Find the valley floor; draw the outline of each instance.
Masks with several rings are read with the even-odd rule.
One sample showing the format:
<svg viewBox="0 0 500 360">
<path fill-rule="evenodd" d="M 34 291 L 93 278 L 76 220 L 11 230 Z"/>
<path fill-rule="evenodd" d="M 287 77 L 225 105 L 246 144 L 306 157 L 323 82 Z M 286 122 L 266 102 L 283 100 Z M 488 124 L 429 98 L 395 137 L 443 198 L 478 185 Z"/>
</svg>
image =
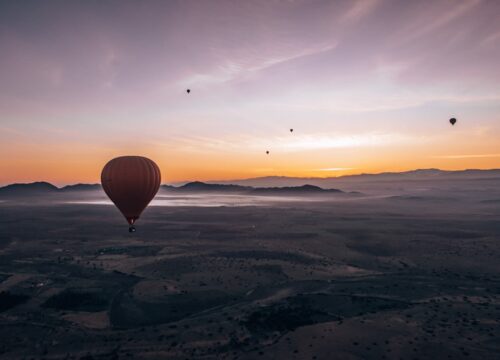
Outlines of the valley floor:
<svg viewBox="0 0 500 360">
<path fill-rule="evenodd" d="M 42 358 L 51 359 L 377 359 L 495 359 L 500 351 L 500 202 L 477 199 L 462 200 L 397 196 L 353 201 L 281 202 L 264 206 L 212 207 L 150 207 L 139 222 L 137 233 L 129 234 L 125 222 L 113 206 L 84 204 L 20 205 L 10 202 L 0 204 L 0 355 L 4 359 Z"/>
</svg>

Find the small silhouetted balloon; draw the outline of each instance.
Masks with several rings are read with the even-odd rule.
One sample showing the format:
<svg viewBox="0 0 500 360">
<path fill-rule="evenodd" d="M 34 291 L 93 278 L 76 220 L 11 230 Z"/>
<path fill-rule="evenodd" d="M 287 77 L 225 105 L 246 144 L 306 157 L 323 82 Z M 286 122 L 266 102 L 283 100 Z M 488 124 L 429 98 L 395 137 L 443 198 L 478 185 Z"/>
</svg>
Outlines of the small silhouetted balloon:
<svg viewBox="0 0 500 360">
<path fill-rule="evenodd" d="M 269 151 L 266 151 L 266 154 L 269 154 Z"/>
<path fill-rule="evenodd" d="M 290 132 L 293 132 L 293 129 L 290 129 Z"/>
<path fill-rule="evenodd" d="M 105 192 L 125 217 L 129 225 L 133 225 L 156 194 L 159 188 L 161 180 L 161 175 L 159 167 L 150 159 L 140 156 L 122 156 L 110 160 L 104 167 L 101 174 L 101 183 Z M 129 231 L 135 231 L 135 228 L 131 227 Z"/>
<path fill-rule="evenodd" d="M 456 118 L 452 118 L 448 121 L 452 124 L 450 125 L 455 125 L 456 121 L 457 122 Z"/>
<path fill-rule="evenodd" d="M 188 89 L 185 91 L 189 94 L 191 90 L 189 89 Z"/>
</svg>

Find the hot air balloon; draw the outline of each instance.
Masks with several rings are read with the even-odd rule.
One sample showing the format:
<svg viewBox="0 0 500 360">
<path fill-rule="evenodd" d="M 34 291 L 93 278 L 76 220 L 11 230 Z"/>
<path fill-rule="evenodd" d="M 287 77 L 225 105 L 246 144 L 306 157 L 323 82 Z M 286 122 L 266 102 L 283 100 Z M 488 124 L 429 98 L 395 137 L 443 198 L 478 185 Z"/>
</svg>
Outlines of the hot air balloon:
<svg viewBox="0 0 500 360">
<path fill-rule="evenodd" d="M 189 89 L 188 89 L 185 91 L 189 94 L 191 90 Z"/>
<path fill-rule="evenodd" d="M 290 132 L 293 132 L 293 128 L 292 129 L 291 127 Z"/>
<path fill-rule="evenodd" d="M 266 154 L 269 154 L 269 151 L 266 151 Z"/>
<path fill-rule="evenodd" d="M 452 118 L 448 121 L 452 124 L 450 125 L 455 125 L 456 121 L 457 122 L 456 118 Z"/>
<path fill-rule="evenodd" d="M 129 231 L 134 233 L 135 229 L 134 224 L 140 216 L 142 212 L 154 197 L 159 188 L 161 180 L 161 174 L 158 166 L 151 160 L 145 157 L 139 156 L 122 156 L 110 160 L 104 167 L 101 174 L 101 180 L 102 186 L 106 194 L 121 212 L 129 223 Z"/>
</svg>

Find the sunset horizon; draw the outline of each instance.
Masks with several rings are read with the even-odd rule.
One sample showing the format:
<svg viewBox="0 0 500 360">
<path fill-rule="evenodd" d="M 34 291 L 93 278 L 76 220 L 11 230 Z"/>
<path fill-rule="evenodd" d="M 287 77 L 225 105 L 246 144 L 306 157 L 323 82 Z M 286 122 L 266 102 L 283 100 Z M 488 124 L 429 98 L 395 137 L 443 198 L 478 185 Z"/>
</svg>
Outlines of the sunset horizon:
<svg viewBox="0 0 500 360">
<path fill-rule="evenodd" d="M 44 180 L 60 184 L 97 181 L 103 165 L 114 157 L 127 154 L 148 156 L 160 166 L 166 182 L 224 180 L 276 175 L 321 177 L 430 168 L 449 170 L 500 168 L 500 93 L 498 67 L 500 60 L 500 28 L 495 21 L 498 8 L 493 2 L 471 0 L 458 3 L 443 1 L 422 4 L 372 0 L 368 1 L 308 2 L 297 1 L 270 3 L 257 1 L 243 4 L 221 1 L 201 4 L 190 2 L 151 2 L 147 6 L 125 1 L 118 7 L 103 4 L 73 3 L 2 2 L 0 6 L 0 153 L 0 184 Z M 454 126 L 449 123 L 450 117 L 458 120 Z"/>
<path fill-rule="evenodd" d="M 389 169 L 384 171 L 370 172 L 359 172 L 344 170 L 322 170 L 324 169 L 313 170 L 310 175 L 287 175 L 279 173 L 271 174 L 265 174 L 253 176 L 218 178 L 190 178 L 186 179 L 172 180 L 162 178 L 161 185 L 178 185 L 193 182 L 198 182 L 215 183 L 222 182 L 226 183 L 267 178 L 283 178 L 311 180 L 339 179 L 367 175 L 400 174 L 423 171 L 453 172 L 482 171 L 486 172 L 493 171 L 500 171 L 500 168 L 465 168 L 449 169 L 431 168 L 421 168 L 397 170 L 393 170 Z M 62 187 L 70 185 L 87 184 L 100 184 L 99 175 L 86 181 L 82 180 L 78 180 L 63 182 L 56 181 L 43 178 L 28 178 L 24 180 L 2 183 L 0 183 L 0 187 L 16 184 L 25 184 L 41 182 L 49 183 L 58 187 Z M 320 173 L 327 173 L 330 175 L 323 175 Z M 162 174 L 166 173 L 162 170 Z"/>
</svg>

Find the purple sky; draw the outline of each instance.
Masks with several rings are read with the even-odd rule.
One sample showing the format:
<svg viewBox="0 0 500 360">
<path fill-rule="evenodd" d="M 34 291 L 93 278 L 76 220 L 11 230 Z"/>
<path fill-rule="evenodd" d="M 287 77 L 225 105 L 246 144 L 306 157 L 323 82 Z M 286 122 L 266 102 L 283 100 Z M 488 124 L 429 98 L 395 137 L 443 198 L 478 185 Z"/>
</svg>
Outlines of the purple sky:
<svg viewBox="0 0 500 360">
<path fill-rule="evenodd" d="M 500 166 L 500 0 L 446 1 L 267 1 L 0 1 L 0 153 L 0 183 L 45 179 L 60 183 L 97 180 L 101 166 L 112 156 L 135 153 L 148 156 L 159 163 L 166 181 L 281 175 L 335 176 L 345 173 L 396 170 L 430 166 L 453 169 L 470 167 L 489 168 Z M 460 120 L 453 129 L 447 122 L 452 115 Z M 262 156 L 268 148 L 274 157 Z"/>
</svg>

